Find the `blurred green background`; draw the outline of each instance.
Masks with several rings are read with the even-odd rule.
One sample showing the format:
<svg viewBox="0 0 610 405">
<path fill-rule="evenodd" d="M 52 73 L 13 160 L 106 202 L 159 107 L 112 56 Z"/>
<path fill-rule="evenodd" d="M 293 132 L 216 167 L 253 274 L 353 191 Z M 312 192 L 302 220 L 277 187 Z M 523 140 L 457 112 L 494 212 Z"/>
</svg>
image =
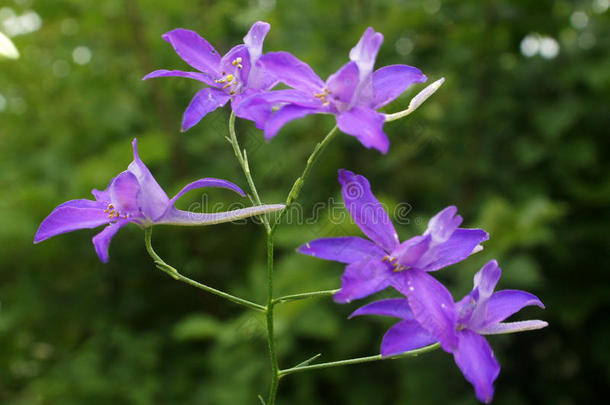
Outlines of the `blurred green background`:
<svg viewBox="0 0 610 405">
<path fill-rule="evenodd" d="M 179 26 L 198 31 L 223 53 L 240 41 L 252 22 L 261 19 L 272 24 L 265 51 L 287 50 L 311 64 L 323 78 L 339 68 L 367 25 L 386 36 L 376 66 L 403 63 L 420 67 L 432 81 L 444 75 L 447 83 L 411 117 L 385 125 L 392 147 L 386 156 L 364 148 L 352 137 L 340 135 L 328 148 L 301 196 L 306 218 L 318 202 L 341 201 L 335 171 L 342 166 L 370 177 L 375 194 L 391 208 L 409 204 L 408 216 L 397 228 L 402 240 L 424 230 L 429 217 L 450 203 L 458 206 L 467 227 L 483 227 L 492 234 L 483 252 L 438 274 L 458 299 L 471 288 L 472 275 L 490 258 L 497 258 L 505 273 L 499 287 L 527 289 L 538 295 L 549 309 L 527 309 L 516 318 L 544 318 L 551 325 L 542 331 L 489 338 L 503 367 L 497 385 L 495 404 L 537 403 L 566 405 L 602 402 L 609 395 L 610 365 L 609 205 L 610 197 L 609 161 L 610 27 L 608 1 L 458 0 L 224 1 L 108 0 L 100 1 L 0 0 L 0 30 L 10 35 L 22 54 L 17 61 L 0 60 L 0 404 L 255 404 L 257 393 L 267 393 L 268 363 L 262 318 L 171 279 L 154 268 L 144 249 L 142 232 L 133 225 L 121 231 L 112 242 L 109 264 L 100 263 L 90 243 L 95 231 L 83 230 L 31 245 L 38 224 L 58 203 L 75 198 L 90 198 L 91 188 L 102 188 L 131 161 L 131 139 L 139 138 L 141 156 L 170 196 L 188 182 L 201 177 L 223 177 L 247 187 L 226 140 L 228 108 L 212 113 L 186 134 L 179 133 L 182 112 L 201 84 L 181 78 L 140 81 L 153 68 L 186 68 L 160 34 Z M 447 353 L 439 351 L 416 358 L 297 374 L 281 380 L 279 404 L 476 404 L 474 393 Z M 262 303 L 265 297 L 263 228 L 251 223 L 192 229 L 157 228 L 152 240 L 160 255 L 190 277 Z M 375 354 L 391 319 L 345 319 L 360 304 L 336 305 L 329 298 L 286 304 L 277 310 L 277 339 L 281 365 L 286 368 L 320 352 L 324 361 Z M 314 116 L 289 124 L 268 144 L 250 122 L 238 121 L 239 140 L 248 148 L 252 169 L 265 203 L 282 202 L 313 147 L 333 125 L 332 117 Z M 277 295 L 338 287 L 343 265 L 296 255 L 295 247 L 316 237 L 357 234 L 357 228 L 348 222 L 333 223 L 323 209 L 318 223 L 281 226 L 277 242 Z M 230 192 L 213 190 L 206 194 L 209 202 L 238 202 Z M 403 109 L 421 84 L 384 109 L 389 113 Z M 180 201 L 183 208 L 202 199 L 195 191 Z"/>
</svg>

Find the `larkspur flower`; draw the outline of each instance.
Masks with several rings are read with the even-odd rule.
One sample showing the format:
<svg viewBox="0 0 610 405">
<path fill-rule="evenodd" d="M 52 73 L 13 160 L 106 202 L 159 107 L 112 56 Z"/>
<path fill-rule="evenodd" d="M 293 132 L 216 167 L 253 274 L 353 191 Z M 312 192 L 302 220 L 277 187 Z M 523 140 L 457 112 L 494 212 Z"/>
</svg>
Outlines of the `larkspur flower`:
<svg viewBox="0 0 610 405">
<path fill-rule="evenodd" d="M 222 57 L 218 53 L 210 43 L 193 31 L 180 28 L 165 33 L 162 38 L 171 44 L 180 57 L 199 72 L 188 72 L 177 70 L 157 70 L 145 76 L 143 80 L 160 77 L 178 76 L 198 80 L 210 86 L 199 91 L 192 99 L 183 116 L 182 131 L 186 131 L 196 124 L 208 113 L 225 105 L 230 99 L 233 110 L 237 112 L 237 106 L 246 97 L 269 89 L 274 86 L 277 82 L 273 77 L 263 72 L 257 62 L 262 54 L 263 41 L 270 28 L 269 23 L 259 21 L 254 23 L 244 38 L 244 43 L 234 47 Z"/>
<path fill-rule="evenodd" d="M 415 272 L 431 272 L 461 261 L 482 248 L 480 243 L 488 239 L 488 234 L 480 229 L 472 229 L 458 228 L 462 221 L 454 206 L 447 207 L 431 219 L 424 234 L 400 243 L 393 225 L 386 211 L 372 193 L 369 181 L 364 177 L 340 168 L 339 175 L 344 203 L 352 218 L 370 240 L 355 236 L 317 239 L 302 246 L 298 249 L 300 253 L 347 264 L 342 279 L 341 289 L 334 297 L 335 301 L 342 303 L 362 298 L 382 290 L 397 283 L 401 285 Z"/>
<path fill-rule="evenodd" d="M 409 299 L 400 298 L 381 300 L 366 305 L 354 312 L 351 316 L 364 315 L 380 315 L 403 319 L 388 330 L 383 339 L 381 347 L 381 356 L 389 356 L 415 349 L 439 341 L 444 350 L 453 354 L 456 363 L 467 380 L 474 386 L 477 398 L 482 402 L 489 403 L 493 399 L 494 389 L 493 384 L 499 373 L 500 367 L 488 342 L 482 335 L 511 333 L 538 329 L 548 326 L 547 322 L 536 320 L 509 322 L 502 322 L 526 306 L 534 305 L 544 308 L 542 302 L 533 294 L 519 290 L 504 290 L 493 292 L 502 272 L 496 261 L 492 259 L 474 276 L 474 289 L 460 301 L 455 304 L 449 291 L 440 283 L 432 277 L 422 272 L 418 273 L 415 282 L 409 282 L 397 288 Z"/>
<path fill-rule="evenodd" d="M 368 27 L 358 43 L 350 52 L 350 61 L 332 75 L 324 82 L 308 65 L 289 53 L 285 52 L 273 52 L 265 54 L 259 61 L 264 70 L 294 89 L 273 91 L 248 98 L 238 107 L 244 117 L 253 120 L 259 129 L 264 129 L 266 139 L 271 139 L 287 122 L 315 113 L 335 114 L 338 127 L 342 131 L 357 138 L 365 147 L 377 149 L 383 153 L 388 151 L 389 141 L 383 130 L 385 115 L 375 111 L 396 98 L 412 84 L 427 81 L 426 76 L 417 68 L 405 65 L 393 65 L 383 67 L 373 72 L 376 57 L 384 36 Z"/>
<path fill-rule="evenodd" d="M 139 158 L 137 150 L 137 140 L 133 140 L 134 159 L 127 169 L 111 180 L 105 191 L 91 190 L 96 200 L 82 199 L 68 201 L 58 206 L 42 222 L 34 238 L 34 244 L 56 235 L 80 229 L 95 228 L 105 224 L 109 225 L 92 239 L 95 249 L 102 262 L 108 262 L 108 248 L 111 240 L 120 228 L 132 222 L 142 227 L 161 224 L 189 226 L 208 225 L 232 221 L 283 209 L 284 205 L 266 205 L 215 213 L 197 213 L 180 210 L 174 207 L 175 202 L 187 192 L 198 188 L 218 187 L 232 190 L 245 197 L 244 192 L 236 185 L 226 180 L 211 178 L 202 178 L 187 185 L 170 200 L 143 162 Z"/>
</svg>

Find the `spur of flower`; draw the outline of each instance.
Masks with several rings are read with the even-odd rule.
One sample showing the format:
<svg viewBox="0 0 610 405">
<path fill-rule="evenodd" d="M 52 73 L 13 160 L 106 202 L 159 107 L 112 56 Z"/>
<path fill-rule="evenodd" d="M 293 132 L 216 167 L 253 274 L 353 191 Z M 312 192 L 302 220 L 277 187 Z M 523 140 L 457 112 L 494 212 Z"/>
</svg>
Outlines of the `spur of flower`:
<svg viewBox="0 0 610 405">
<path fill-rule="evenodd" d="M 118 230 L 129 223 L 134 223 L 144 228 L 159 224 L 190 226 L 207 225 L 233 221 L 283 209 L 285 205 L 264 205 L 216 213 L 198 213 L 180 210 L 174 207 L 175 202 L 187 192 L 198 188 L 215 187 L 230 189 L 245 197 L 244 192 L 236 185 L 226 180 L 211 178 L 203 178 L 186 185 L 180 192 L 170 199 L 157 182 L 139 157 L 137 149 L 137 139 L 133 140 L 134 159 L 127 169 L 112 179 L 105 191 L 91 190 L 95 200 L 81 199 L 68 201 L 58 206 L 42 222 L 34 238 L 34 244 L 56 235 L 80 229 L 93 228 L 103 225 L 109 225 L 93 238 L 95 250 L 102 262 L 107 262 L 109 244 Z"/>
<path fill-rule="evenodd" d="M 347 263 L 342 279 L 341 290 L 334 295 L 335 302 L 344 303 L 356 299 L 363 298 L 398 283 L 401 286 L 412 273 L 425 273 L 437 270 L 463 260 L 473 253 L 482 249 L 481 243 L 488 239 L 488 234 L 480 229 L 458 228 L 462 221 L 455 206 L 447 207 L 431 219 L 423 235 L 417 236 L 400 243 L 394 227 L 385 209 L 372 193 L 369 181 L 364 177 L 347 170 L 339 169 L 339 181 L 342 186 L 342 194 L 345 205 L 352 218 L 369 240 L 357 236 L 316 239 L 298 248 L 298 252 L 323 259 Z"/>
<path fill-rule="evenodd" d="M 152 78 L 173 76 L 184 77 L 198 80 L 210 86 L 198 91 L 183 114 L 182 131 L 186 131 L 196 124 L 208 113 L 225 105 L 230 99 L 234 112 L 241 101 L 246 97 L 269 89 L 277 83 L 275 79 L 261 70 L 257 63 L 262 54 L 263 41 L 270 28 L 269 23 L 259 21 L 254 23 L 244 38 L 244 43 L 234 47 L 222 57 L 210 43 L 193 31 L 180 28 L 165 33 L 162 38 L 171 44 L 178 55 L 198 72 L 174 70 L 156 70 L 145 76 L 143 80 Z"/>
<path fill-rule="evenodd" d="M 396 288 L 409 299 L 400 298 L 381 300 L 366 305 L 355 311 L 351 316 L 364 315 L 380 315 L 403 319 L 388 330 L 383 339 L 381 347 L 381 356 L 391 356 L 422 347 L 438 341 L 443 349 L 454 356 L 455 361 L 466 379 L 474 386 L 477 398 L 482 402 L 488 403 L 492 401 L 494 392 L 493 384 L 499 373 L 500 367 L 489 344 L 483 335 L 511 333 L 538 329 L 548 326 L 547 322 L 536 320 L 505 322 L 503 321 L 526 306 L 534 305 L 544 308 L 542 302 L 533 294 L 519 290 L 502 290 L 493 292 L 501 274 L 497 261 L 491 260 L 474 276 L 474 289 L 459 302 L 454 302 L 450 292 L 440 283 L 430 276 L 424 277 L 420 274 L 416 283 L 408 282 Z"/>
<path fill-rule="evenodd" d="M 259 129 L 264 129 L 266 140 L 274 137 L 282 126 L 292 120 L 316 113 L 332 114 L 336 117 L 337 125 L 340 130 L 357 138 L 365 147 L 377 149 L 383 153 L 388 151 L 389 141 L 383 130 L 385 115 L 376 111 L 396 98 L 412 84 L 427 81 L 426 76 L 417 68 L 405 65 L 392 65 L 373 70 L 378 51 L 383 41 L 383 35 L 368 28 L 350 54 L 350 61 L 324 81 L 304 62 L 287 52 L 273 52 L 265 54 L 259 61 L 264 70 L 294 89 L 273 91 L 248 98 L 237 108 L 244 117 L 253 120 Z"/>
</svg>

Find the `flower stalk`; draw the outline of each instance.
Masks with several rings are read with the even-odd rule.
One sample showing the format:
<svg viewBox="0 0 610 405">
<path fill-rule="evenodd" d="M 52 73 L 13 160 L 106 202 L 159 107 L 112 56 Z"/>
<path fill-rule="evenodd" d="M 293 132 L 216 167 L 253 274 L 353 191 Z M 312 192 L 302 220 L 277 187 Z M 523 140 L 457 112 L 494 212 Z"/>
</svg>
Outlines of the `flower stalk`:
<svg viewBox="0 0 610 405">
<path fill-rule="evenodd" d="M 218 296 L 238 304 L 260 312 L 266 312 L 266 307 L 261 305 L 227 293 L 191 279 L 179 273 L 179 271 L 165 262 L 154 250 L 151 243 L 152 227 L 145 228 L 145 242 L 146 250 L 153 260 L 157 268 L 175 279 L 186 283 L 196 288 Z"/>
<path fill-rule="evenodd" d="M 279 372 L 280 378 L 293 373 L 316 370 L 333 367 L 371 362 L 383 360 L 393 360 L 408 357 L 416 357 L 421 354 L 436 350 L 440 347 L 440 344 L 436 343 L 431 345 L 399 354 L 399 355 L 384 357 L 380 354 L 371 356 L 355 358 L 331 362 L 300 366 L 296 366 L 292 368 L 281 370 Z"/>
</svg>

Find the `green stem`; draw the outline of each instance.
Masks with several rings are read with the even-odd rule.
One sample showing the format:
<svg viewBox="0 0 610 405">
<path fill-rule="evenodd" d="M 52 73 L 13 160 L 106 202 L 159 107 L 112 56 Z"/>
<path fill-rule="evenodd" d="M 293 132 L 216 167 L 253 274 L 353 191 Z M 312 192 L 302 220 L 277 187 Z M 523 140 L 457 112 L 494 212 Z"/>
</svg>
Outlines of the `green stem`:
<svg viewBox="0 0 610 405">
<path fill-rule="evenodd" d="M 235 114 L 231 111 L 229 122 L 229 131 L 230 137 L 228 139 L 232 146 L 235 155 L 243 171 L 253 198 L 256 205 L 262 205 L 262 203 L 252 177 L 251 174 L 247 157 L 246 150 L 241 151 L 236 135 L 235 126 L 235 122 L 236 118 Z M 269 221 L 266 215 L 261 215 L 261 219 L 268 233 L 271 229 Z"/>
<path fill-rule="evenodd" d="M 298 372 L 314 370 L 347 365 L 364 363 L 383 360 L 392 360 L 407 357 L 415 357 L 421 354 L 435 350 L 441 346 L 437 343 L 418 349 L 409 351 L 398 355 L 383 357 L 379 354 L 377 355 L 344 360 L 332 362 L 311 365 L 299 366 L 279 371 L 280 378 L 284 376 Z"/>
<path fill-rule="evenodd" d="M 327 290 L 311 292 L 296 294 L 284 296 L 274 299 L 274 304 L 284 303 L 287 302 L 306 299 L 316 297 L 320 297 L 333 295 L 339 291 L 339 288 L 334 290 Z"/>
<path fill-rule="evenodd" d="M 267 233 L 267 284 L 268 288 L 266 314 L 268 345 L 270 355 L 271 369 L 271 382 L 267 405 L 274 405 L 280 378 L 279 371 L 279 366 L 275 347 L 274 326 L 274 316 L 273 312 L 275 303 L 273 297 L 273 235 L 271 229 Z"/>
<path fill-rule="evenodd" d="M 151 243 L 152 227 L 145 228 L 145 244 L 147 251 L 155 263 L 156 267 L 163 271 L 175 279 L 186 283 L 199 289 L 226 299 L 233 302 L 261 312 L 266 312 L 266 307 L 244 299 L 240 298 L 198 282 L 180 274 L 178 270 L 164 262 L 153 249 Z"/>
<path fill-rule="evenodd" d="M 304 170 L 301 176 L 297 178 L 286 200 L 286 207 L 281 211 L 279 216 L 271 228 L 273 233 L 290 208 L 292 204 L 299 196 L 301 189 L 318 159 L 326 147 L 339 131 L 337 125 L 331 129 L 331 130 L 323 139 L 323 140 L 316 145 L 312 153 L 308 159 Z"/>
</svg>

